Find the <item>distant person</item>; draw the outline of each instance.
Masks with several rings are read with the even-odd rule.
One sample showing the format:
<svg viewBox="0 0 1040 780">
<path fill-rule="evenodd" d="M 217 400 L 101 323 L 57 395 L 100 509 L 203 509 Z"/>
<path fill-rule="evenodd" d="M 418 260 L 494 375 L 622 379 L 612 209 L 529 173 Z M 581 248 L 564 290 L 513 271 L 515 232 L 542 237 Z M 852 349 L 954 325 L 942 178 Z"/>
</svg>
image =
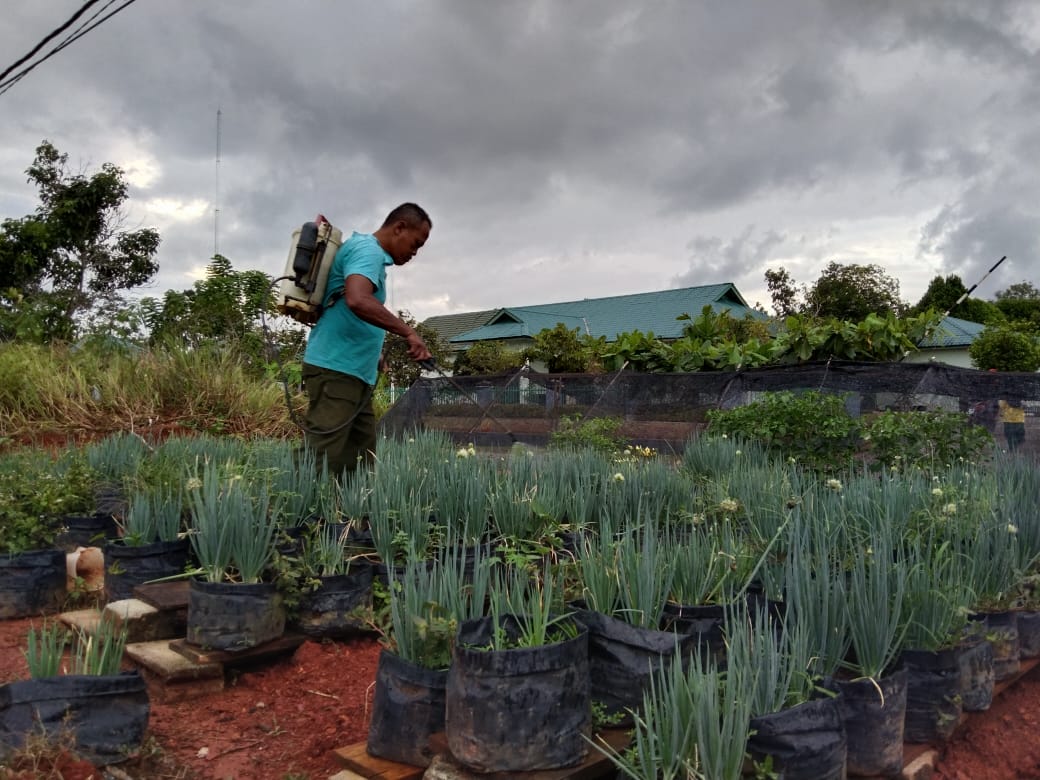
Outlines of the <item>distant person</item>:
<svg viewBox="0 0 1040 780">
<path fill-rule="evenodd" d="M 986 400 L 975 403 L 971 408 L 971 415 L 974 422 L 983 427 L 992 434 L 996 432 L 999 413 L 999 403 L 995 400 Z"/>
<path fill-rule="evenodd" d="M 305 444 L 314 451 L 320 464 L 325 458 L 328 471 L 337 476 L 345 471 L 353 472 L 360 462 L 372 462 L 376 443 L 376 422 L 372 399 L 382 361 L 382 350 L 386 331 L 407 339 L 409 357 L 416 361 L 430 360 L 431 353 L 417 331 L 385 307 L 387 265 L 403 266 L 413 258 L 429 237 L 432 223 L 426 211 L 414 203 L 404 203 L 391 211 L 380 228 L 371 234 L 354 233 L 339 249 L 330 268 L 322 315 L 309 334 L 301 372 L 309 402 L 305 418 Z"/>
<path fill-rule="evenodd" d="M 1021 400 L 1015 400 L 1003 398 L 998 402 L 999 410 L 999 418 L 1003 425 L 1003 430 L 1009 452 L 1015 451 L 1025 441 L 1025 412 Z"/>
</svg>

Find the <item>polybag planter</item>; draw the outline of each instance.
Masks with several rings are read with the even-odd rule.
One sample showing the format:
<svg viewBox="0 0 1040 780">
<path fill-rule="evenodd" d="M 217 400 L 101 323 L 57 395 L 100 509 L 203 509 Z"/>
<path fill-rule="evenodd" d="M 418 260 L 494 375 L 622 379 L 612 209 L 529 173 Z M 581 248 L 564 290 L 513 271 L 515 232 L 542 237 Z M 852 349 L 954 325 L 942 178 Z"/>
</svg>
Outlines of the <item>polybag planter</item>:
<svg viewBox="0 0 1040 780">
<path fill-rule="evenodd" d="M 187 619 L 187 641 L 202 647 L 232 652 L 249 649 L 278 638 L 284 633 L 286 615 L 282 597 L 272 583 L 215 583 L 193 580 L 190 583 Z"/>
<path fill-rule="evenodd" d="M 464 765 L 479 772 L 515 772 L 568 767 L 580 763 L 587 755 L 591 724 L 588 631 L 580 625 L 577 637 L 550 644 L 502 650 L 488 650 L 493 640 L 494 625 L 490 617 L 461 623 L 448 676 L 446 695 L 445 733 L 452 756 Z M 520 633 L 516 619 L 507 615 L 502 622 L 508 636 L 515 638 Z"/>
</svg>

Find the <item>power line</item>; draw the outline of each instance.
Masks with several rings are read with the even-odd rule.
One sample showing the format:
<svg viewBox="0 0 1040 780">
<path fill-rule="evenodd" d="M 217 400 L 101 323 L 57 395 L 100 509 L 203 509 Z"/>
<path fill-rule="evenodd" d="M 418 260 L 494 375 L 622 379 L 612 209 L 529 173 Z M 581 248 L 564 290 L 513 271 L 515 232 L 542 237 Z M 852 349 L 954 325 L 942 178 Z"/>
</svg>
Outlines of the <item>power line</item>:
<svg viewBox="0 0 1040 780">
<path fill-rule="evenodd" d="M 92 6 L 96 4 L 100 0 L 87 0 L 81 8 L 71 17 L 67 21 L 47 35 L 26 54 L 3 71 L 0 75 L 0 80 L 5 78 L 17 67 L 21 65 L 32 57 L 47 43 L 70 26 Z"/>
<path fill-rule="evenodd" d="M 0 82 L 0 95 L 4 94 L 26 75 L 38 66 L 63 49 L 135 2 L 137 0 L 128 0 L 106 15 L 98 18 L 115 0 L 109 0 L 105 5 L 71 34 L 44 56 L 26 67 L 15 75 Z M 27 55 L 6 70 L 1 78 L 9 73 L 13 69 L 30 57 L 49 40 L 69 27 L 85 11 L 100 0 L 88 0 L 78 13 L 61 27 L 50 34 Z M 91 24 L 94 19 L 98 20 Z"/>
</svg>

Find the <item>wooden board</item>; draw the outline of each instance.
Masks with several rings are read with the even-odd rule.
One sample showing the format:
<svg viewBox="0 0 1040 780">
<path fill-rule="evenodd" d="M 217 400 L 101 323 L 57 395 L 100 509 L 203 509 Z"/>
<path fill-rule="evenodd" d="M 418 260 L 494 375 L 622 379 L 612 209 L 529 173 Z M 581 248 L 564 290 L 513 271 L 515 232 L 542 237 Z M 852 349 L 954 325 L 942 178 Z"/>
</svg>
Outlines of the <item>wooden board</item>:
<svg viewBox="0 0 1040 780">
<path fill-rule="evenodd" d="M 169 644 L 170 649 L 182 655 L 194 664 L 202 665 L 209 664 L 219 664 L 230 666 L 240 662 L 257 660 L 292 652 L 308 638 L 300 633 L 285 633 L 281 637 L 255 647 L 233 652 L 206 648 L 190 643 L 184 638 L 171 640 Z"/>
<path fill-rule="evenodd" d="M 420 780 L 426 769 L 371 756 L 367 753 L 365 741 L 334 750 L 336 756 L 347 769 L 368 780 Z M 617 770 L 606 757 L 591 747 L 585 761 L 574 767 L 564 769 L 527 772 L 503 772 L 480 774 L 482 780 L 592 780 L 596 778 L 613 777 Z M 623 749 L 628 743 L 628 731 L 611 728 L 600 733 L 597 738 L 617 750 Z M 434 753 L 450 757 L 445 736 L 442 732 L 430 738 L 430 748 Z M 466 777 L 463 772 L 458 777 Z"/>
<path fill-rule="evenodd" d="M 168 582 L 137 585 L 132 592 L 134 597 L 160 611 L 167 611 L 188 608 L 190 585 L 189 580 L 177 580 Z"/>
<path fill-rule="evenodd" d="M 335 755 L 342 765 L 352 772 L 368 780 L 419 780 L 425 772 L 425 768 L 396 762 L 369 755 L 366 749 L 366 742 L 359 742 L 346 747 L 334 750 Z"/>
</svg>

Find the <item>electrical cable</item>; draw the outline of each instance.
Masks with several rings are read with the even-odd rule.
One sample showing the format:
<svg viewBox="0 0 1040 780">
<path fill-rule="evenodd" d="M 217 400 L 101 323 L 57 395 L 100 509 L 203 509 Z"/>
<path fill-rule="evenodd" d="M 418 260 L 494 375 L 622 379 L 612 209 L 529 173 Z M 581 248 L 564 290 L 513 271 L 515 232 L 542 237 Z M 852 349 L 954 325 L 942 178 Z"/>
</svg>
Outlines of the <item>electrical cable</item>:
<svg viewBox="0 0 1040 780">
<path fill-rule="evenodd" d="M 48 34 L 25 55 L 13 63 L 0 73 L 0 84 L 2 84 L 4 79 L 15 69 L 30 59 L 52 39 L 64 31 L 70 26 L 92 6 L 101 0 L 86 0 L 83 6 L 77 11 L 65 22 L 60 26 Z"/>
<path fill-rule="evenodd" d="M 103 17 L 96 19 L 107 8 L 113 4 L 116 0 L 109 0 L 105 5 L 71 34 L 44 56 L 31 64 L 12 77 L 0 81 L 0 95 L 4 94 L 32 70 L 63 49 L 135 2 L 137 0 L 127 0 L 121 5 Z M 79 13 L 63 26 L 50 35 L 27 56 L 4 71 L 4 76 L 39 49 L 42 44 L 69 26 L 84 11 L 99 0 L 88 0 L 87 4 L 81 9 Z M 91 24 L 94 19 L 98 20 Z"/>
</svg>

